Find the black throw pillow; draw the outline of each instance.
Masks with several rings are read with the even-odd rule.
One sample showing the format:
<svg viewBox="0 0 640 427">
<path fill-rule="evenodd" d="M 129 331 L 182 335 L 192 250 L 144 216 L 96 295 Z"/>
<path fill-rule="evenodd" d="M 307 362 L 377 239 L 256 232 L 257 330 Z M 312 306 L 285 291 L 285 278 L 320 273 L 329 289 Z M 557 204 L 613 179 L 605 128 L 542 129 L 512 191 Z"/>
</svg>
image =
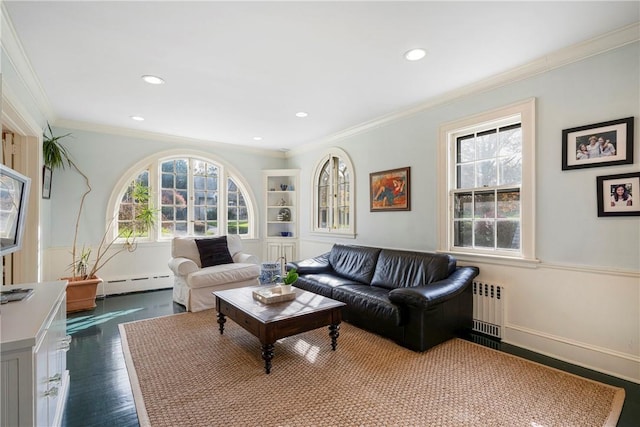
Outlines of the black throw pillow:
<svg viewBox="0 0 640 427">
<path fill-rule="evenodd" d="M 228 249 L 226 236 L 221 236 L 221 237 L 202 239 L 197 239 L 195 240 L 200 256 L 201 264 L 203 268 L 217 265 L 233 263 L 233 260 Z"/>
</svg>

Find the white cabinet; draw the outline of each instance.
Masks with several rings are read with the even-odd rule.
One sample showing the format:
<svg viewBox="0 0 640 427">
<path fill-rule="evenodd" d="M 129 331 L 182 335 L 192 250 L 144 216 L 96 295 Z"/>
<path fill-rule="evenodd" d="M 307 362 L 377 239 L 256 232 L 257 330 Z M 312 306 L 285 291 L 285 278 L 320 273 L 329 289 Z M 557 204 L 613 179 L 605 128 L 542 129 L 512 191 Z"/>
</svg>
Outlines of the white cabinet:
<svg viewBox="0 0 640 427">
<path fill-rule="evenodd" d="M 66 335 L 66 281 L 25 284 L 4 286 L 2 290 L 10 290 L 14 288 L 34 288 L 34 294 L 22 301 L 6 303 L 0 307 L 1 327 L 1 403 L 0 426 L 60 426 L 68 391 L 69 375 L 66 365 L 66 352 L 69 348 L 71 338 Z"/>
<path fill-rule="evenodd" d="M 268 240 L 266 244 L 266 261 L 275 261 L 279 260 L 283 258 L 287 261 L 293 261 L 297 259 L 296 243 L 292 241 L 278 241 Z"/>
<path fill-rule="evenodd" d="M 265 226 L 265 240 L 264 261 L 273 262 L 283 258 L 289 261 L 297 259 L 297 241 L 299 233 L 299 209 L 298 204 L 299 176 L 299 170 L 289 169 L 280 169 L 276 170 L 263 170 L 266 208 Z"/>
</svg>

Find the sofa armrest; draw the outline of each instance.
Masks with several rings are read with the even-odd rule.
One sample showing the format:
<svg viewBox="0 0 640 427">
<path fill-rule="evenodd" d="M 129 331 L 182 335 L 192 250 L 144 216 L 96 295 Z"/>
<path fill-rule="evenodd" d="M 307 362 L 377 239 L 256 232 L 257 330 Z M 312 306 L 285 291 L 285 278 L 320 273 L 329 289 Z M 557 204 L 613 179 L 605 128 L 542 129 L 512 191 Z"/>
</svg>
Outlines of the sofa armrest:
<svg viewBox="0 0 640 427">
<path fill-rule="evenodd" d="M 292 262 L 288 262 L 286 265 L 286 271 L 290 270 L 295 267 L 299 275 L 310 274 L 317 274 L 324 273 L 332 271 L 332 268 L 329 262 L 329 252 L 325 253 L 316 257 L 304 260 Z"/>
<path fill-rule="evenodd" d="M 479 269 L 476 267 L 458 267 L 450 276 L 445 279 L 422 286 L 392 289 L 389 294 L 389 298 L 393 303 L 397 304 L 413 306 L 426 309 L 456 296 L 463 292 L 472 282 L 473 278 L 479 274 Z"/>
<path fill-rule="evenodd" d="M 239 252 L 232 256 L 234 263 L 242 263 L 259 264 L 259 259 L 254 255 Z"/>
<path fill-rule="evenodd" d="M 185 276 L 200 269 L 196 263 L 190 259 L 182 257 L 170 258 L 168 265 L 171 270 L 175 275 L 180 276 Z"/>
</svg>

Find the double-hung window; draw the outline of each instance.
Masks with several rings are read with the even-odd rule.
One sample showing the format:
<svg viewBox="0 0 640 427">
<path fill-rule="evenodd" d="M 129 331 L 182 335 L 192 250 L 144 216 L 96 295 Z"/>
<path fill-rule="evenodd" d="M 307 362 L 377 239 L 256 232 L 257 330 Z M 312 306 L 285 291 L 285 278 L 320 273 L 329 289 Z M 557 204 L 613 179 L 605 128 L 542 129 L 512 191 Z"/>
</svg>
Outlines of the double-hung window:
<svg viewBox="0 0 640 427">
<path fill-rule="evenodd" d="M 440 208 L 447 213 L 442 215 L 439 248 L 443 251 L 528 259 L 534 259 L 534 196 L 533 192 L 534 142 L 534 101 L 530 100 L 502 109 L 446 125 L 441 128 L 441 151 L 446 168 L 441 174 L 440 195 Z"/>
</svg>

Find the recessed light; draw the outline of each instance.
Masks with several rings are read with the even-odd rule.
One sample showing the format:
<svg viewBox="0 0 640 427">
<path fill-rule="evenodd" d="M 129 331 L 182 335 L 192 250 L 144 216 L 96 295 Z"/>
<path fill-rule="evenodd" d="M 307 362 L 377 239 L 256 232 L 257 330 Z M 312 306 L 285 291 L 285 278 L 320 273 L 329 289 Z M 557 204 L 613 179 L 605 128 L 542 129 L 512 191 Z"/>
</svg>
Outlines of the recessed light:
<svg viewBox="0 0 640 427">
<path fill-rule="evenodd" d="M 133 115 L 135 116 L 130 116 L 131 119 L 137 121 L 144 121 L 144 118 L 140 116 L 137 116 Z"/>
<path fill-rule="evenodd" d="M 260 136 L 255 136 L 254 135 L 253 140 L 257 141 L 261 141 L 263 138 Z"/>
<path fill-rule="evenodd" d="M 404 54 L 405 59 L 406 59 L 410 61 L 416 61 L 421 59 L 425 57 L 426 53 L 425 49 L 420 48 L 416 48 L 408 51 Z"/>
<path fill-rule="evenodd" d="M 140 77 L 147 83 L 157 85 L 163 84 L 166 82 L 161 78 L 156 76 L 150 75 L 144 75 Z"/>
<path fill-rule="evenodd" d="M 302 111 L 295 113 L 296 117 L 303 118 L 308 116 L 308 113 Z"/>
</svg>

